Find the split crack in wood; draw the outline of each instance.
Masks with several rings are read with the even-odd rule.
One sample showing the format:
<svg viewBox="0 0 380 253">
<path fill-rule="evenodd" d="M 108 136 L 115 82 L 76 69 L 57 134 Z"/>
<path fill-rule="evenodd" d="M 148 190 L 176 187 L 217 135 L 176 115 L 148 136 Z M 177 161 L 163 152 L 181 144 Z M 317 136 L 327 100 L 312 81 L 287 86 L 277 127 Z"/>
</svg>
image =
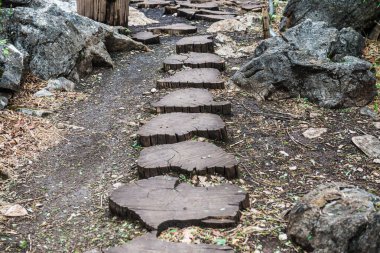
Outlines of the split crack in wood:
<svg viewBox="0 0 380 253">
<path fill-rule="evenodd" d="M 159 234 L 164 230 L 170 227 L 176 227 L 199 226 L 215 228 L 229 227 L 235 225 L 240 218 L 240 210 L 249 207 L 249 203 L 248 194 L 243 190 L 237 186 L 232 184 L 224 184 L 207 188 L 203 187 L 194 187 L 186 183 L 182 183 L 176 178 L 165 176 L 159 176 L 138 181 L 143 187 L 136 188 L 134 183 L 120 187 L 110 194 L 109 203 L 111 212 L 121 217 L 134 218 L 140 220 L 147 229 L 154 230 Z"/>
<path fill-rule="evenodd" d="M 156 110 L 157 113 L 170 113 L 174 112 L 195 113 L 206 113 L 223 114 L 227 115 L 231 114 L 231 103 L 226 101 L 222 101 L 218 102 L 214 101 L 211 93 L 205 89 L 189 88 L 187 89 L 183 89 L 172 92 L 165 96 L 157 102 L 152 103 L 152 105 Z"/>
<path fill-rule="evenodd" d="M 143 149 L 137 162 L 138 170 L 140 177 L 146 178 L 173 172 L 187 175 L 192 174 L 203 175 L 210 174 L 208 175 L 218 174 L 229 179 L 236 178 L 238 175 L 238 163 L 233 155 L 227 153 L 222 149 L 211 143 L 190 141 L 180 143 L 155 146 Z"/>
</svg>

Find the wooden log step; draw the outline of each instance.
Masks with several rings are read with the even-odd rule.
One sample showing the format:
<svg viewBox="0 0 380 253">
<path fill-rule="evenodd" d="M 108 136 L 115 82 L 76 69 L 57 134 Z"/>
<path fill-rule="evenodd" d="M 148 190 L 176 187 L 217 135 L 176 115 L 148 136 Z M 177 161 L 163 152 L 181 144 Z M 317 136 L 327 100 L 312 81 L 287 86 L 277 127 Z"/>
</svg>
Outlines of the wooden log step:
<svg viewBox="0 0 380 253">
<path fill-rule="evenodd" d="M 112 213 L 121 217 L 140 220 L 145 227 L 149 230 L 157 230 L 158 234 L 170 227 L 182 227 L 195 226 L 217 228 L 221 228 L 235 226 L 240 218 L 240 210 L 249 207 L 249 202 L 248 195 L 244 190 L 233 184 L 223 184 L 212 187 L 195 187 L 187 183 L 180 183 L 177 178 L 166 176 L 158 176 L 152 178 L 140 180 L 120 187 L 111 193 L 109 200 L 109 208 Z"/>
<path fill-rule="evenodd" d="M 201 20 L 212 21 L 212 22 L 217 21 L 234 18 L 237 15 L 234 13 L 219 11 L 207 10 L 203 9 L 199 9 L 179 8 L 177 11 L 179 17 L 183 17 L 186 18 L 190 20 L 195 19 Z"/>
<path fill-rule="evenodd" d="M 132 34 L 132 39 L 143 43 L 144 44 L 158 44 L 160 43 L 160 39 L 159 35 L 156 35 L 151 32 L 146 32 L 140 32 L 133 35 Z"/>
<path fill-rule="evenodd" d="M 230 15 L 220 15 L 202 14 L 195 14 L 195 19 L 199 20 L 203 20 L 213 22 L 215 22 L 223 20 L 231 19 L 235 19 L 237 17 Z"/>
<path fill-rule="evenodd" d="M 168 5 L 170 6 L 165 6 L 165 12 L 163 13 L 168 14 L 172 14 L 177 13 L 180 6 L 178 5 Z"/>
<path fill-rule="evenodd" d="M 218 115 L 207 113 L 175 113 L 161 114 L 151 120 L 139 129 L 137 133 L 139 142 L 141 145 L 145 147 L 163 144 L 172 144 L 188 140 L 195 136 L 203 137 L 215 140 L 223 140 L 227 139 L 227 133 L 225 124 L 222 119 Z"/>
<path fill-rule="evenodd" d="M 149 233 L 145 235 L 137 238 L 136 238 L 129 242 L 120 246 L 99 250 L 91 250 L 84 253 L 169 253 L 167 252 L 174 253 L 176 252 L 181 253 L 234 253 L 234 251 L 231 247 L 225 246 L 212 245 L 202 244 L 195 244 L 179 243 L 169 242 L 158 239 L 154 233 Z"/>
<path fill-rule="evenodd" d="M 164 60 L 163 65 L 165 71 L 172 70 L 178 70 L 185 66 L 193 68 L 214 68 L 223 71 L 225 68 L 225 60 L 219 56 L 214 54 L 206 53 L 200 53 L 190 52 L 186 54 L 174 54 L 168 57 Z"/>
<path fill-rule="evenodd" d="M 221 76 L 220 72 L 216 69 L 208 68 L 202 68 L 198 69 L 193 69 L 183 70 L 176 73 L 172 76 L 158 80 L 157 81 L 157 89 L 178 88 L 197 88 L 220 89 L 224 89 L 224 81 Z"/>
<path fill-rule="evenodd" d="M 194 18 L 194 17 L 197 12 L 197 10 L 195 9 L 183 8 L 179 8 L 177 11 L 178 18 L 179 17 L 183 17 L 190 20 Z"/>
<path fill-rule="evenodd" d="M 144 0 L 143 2 L 139 2 L 137 5 L 138 8 L 154 8 L 163 7 L 171 4 L 171 2 L 170 1 L 158 0 Z"/>
<path fill-rule="evenodd" d="M 211 2 L 214 0 L 190 0 L 190 3 L 195 4 L 204 3 Z"/>
<path fill-rule="evenodd" d="M 156 108 L 157 113 L 170 113 L 174 112 L 195 113 L 206 113 L 223 114 L 227 115 L 231 114 L 231 103 L 227 101 L 223 101 L 219 102 L 214 101 L 212 95 L 208 90 L 204 89 L 188 88 L 190 89 L 183 89 L 171 92 L 171 93 L 165 96 L 160 100 L 158 102 L 152 103 L 152 106 Z"/>
<path fill-rule="evenodd" d="M 233 12 L 219 11 L 209 10 L 203 9 L 199 9 L 198 11 L 197 9 L 197 14 L 202 14 L 219 15 L 226 15 L 237 16 L 237 13 Z"/>
<path fill-rule="evenodd" d="M 195 4 L 197 3 L 183 2 L 179 2 L 180 7 L 182 8 L 199 9 L 215 10 L 219 10 L 219 6 L 218 4 L 214 2 L 201 3 Z"/>
<path fill-rule="evenodd" d="M 238 177 L 238 164 L 234 156 L 227 153 L 222 149 L 211 143 L 205 142 L 188 141 L 174 144 L 160 145 L 146 148 L 141 152 L 137 163 L 139 175 L 142 178 L 147 178 L 168 173 L 175 173 L 188 175 L 195 174 L 197 175 L 216 174 L 226 177 L 228 179 L 232 179 Z"/>
<path fill-rule="evenodd" d="M 154 34 L 165 33 L 166 33 L 170 35 L 180 35 L 189 34 L 197 32 L 197 27 L 189 25 L 182 23 L 177 23 L 171 25 L 155 27 L 148 28 L 147 30 L 153 32 Z"/>
<path fill-rule="evenodd" d="M 205 53 L 213 53 L 214 51 L 214 46 L 213 39 L 212 35 L 199 35 L 201 36 L 196 36 L 186 37 L 179 40 L 176 44 L 176 54 L 192 52 Z"/>
<path fill-rule="evenodd" d="M 259 3 L 254 3 L 249 2 L 245 3 L 242 3 L 240 6 L 242 10 L 249 11 L 260 12 L 262 9 L 263 5 Z"/>
</svg>

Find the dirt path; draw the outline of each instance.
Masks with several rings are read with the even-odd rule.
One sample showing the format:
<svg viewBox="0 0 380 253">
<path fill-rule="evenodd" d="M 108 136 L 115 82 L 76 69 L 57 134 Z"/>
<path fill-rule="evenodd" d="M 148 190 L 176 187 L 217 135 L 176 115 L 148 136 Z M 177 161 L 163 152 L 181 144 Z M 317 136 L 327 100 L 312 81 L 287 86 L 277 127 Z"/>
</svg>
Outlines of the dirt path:
<svg viewBox="0 0 380 253">
<path fill-rule="evenodd" d="M 174 52 L 174 44 L 178 37 L 162 37 L 160 45 L 152 46 L 153 51 L 145 53 L 136 52 L 114 55 L 116 66 L 113 70 L 101 69 L 85 80 L 79 88 L 90 95 L 88 99 L 63 108 L 53 120 L 81 127 L 85 130 L 69 130 L 65 140 L 55 147 L 41 154 L 39 160 L 22 169 L 21 180 L 10 186 L 9 199 L 13 202 L 22 201 L 31 214 L 26 218 L 2 221 L 10 231 L 0 237 L 0 252 L 80 252 L 93 248 L 112 246 L 125 242 L 145 232 L 138 224 L 116 219 L 109 215 L 107 198 L 116 183 L 128 182 L 137 178 L 135 163 L 139 151 L 133 136 L 140 122 L 152 117 L 147 108 L 148 103 L 158 98 L 159 94 L 142 95 L 155 86 L 155 80 L 163 75 L 159 70 L 165 57 Z M 239 244 L 238 252 L 252 252 L 256 249 L 266 252 L 297 252 L 296 248 L 289 243 L 278 240 L 278 234 L 284 233 L 284 222 L 281 215 L 294 201 L 316 185 L 326 181 L 336 180 L 354 183 L 375 193 L 379 193 L 380 173 L 374 164 L 350 144 L 350 137 L 356 132 L 376 133 L 371 120 L 359 115 L 356 110 L 333 111 L 320 109 L 305 101 L 296 99 L 271 101 L 259 105 L 255 103 L 248 93 L 225 90 L 213 94 L 233 102 L 233 117 L 223 117 L 227 123 L 230 139 L 226 144 L 216 143 L 236 155 L 241 163 L 242 179 L 236 182 L 250 191 L 252 209 L 243 214 L 241 225 L 236 229 L 215 231 L 198 229 L 196 239 L 215 244 L 214 238 L 227 238 L 227 244 Z M 302 131 L 310 127 L 326 127 L 330 130 L 323 138 L 312 141 L 302 138 Z M 285 112 L 305 116 L 302 120 L 275 117 L 275 111 Z M 171 240 L 179 240 L 184 230 L 171 230 L 164 237 Z M 229 66 L 226 75 L 232 74 L 231 68 L 246 60 L 241 58 L 237 60 L 228 60 Z M 161 25 L 175 21 L 190 22 L 180 18 L 162 17 Z M 148 17 L 158 19 L 160 15 L 159 10 L 148 10 Z M 205 26 L 202 22 L 197 24 L 202 34 Z M 310 111 L 317 114 L 312 118 L 305 118 Z M 246 39 L 253 35 L 242 34 L 238 39 Z"/>
</svg>

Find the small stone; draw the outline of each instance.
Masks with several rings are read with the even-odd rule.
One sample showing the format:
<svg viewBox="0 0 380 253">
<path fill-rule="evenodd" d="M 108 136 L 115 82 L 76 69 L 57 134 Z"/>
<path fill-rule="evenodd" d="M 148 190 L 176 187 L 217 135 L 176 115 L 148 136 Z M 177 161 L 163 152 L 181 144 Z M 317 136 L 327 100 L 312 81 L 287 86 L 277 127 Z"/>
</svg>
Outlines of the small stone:
<svg viewBox="0 0 380 253">
<path fill-rule="evenodd" d="M 309 128 L 309 129 L 304 132 L 303 131 L 303 136 L 310 139 L 316 138 L 321 136 L 322 134 L 327 132 L 327 128 Z"/>
<path fill-rule="evenodd" d="M 284 151 L 280 151 L 280 155 L 281 154 L 286 157 L 288 157 L 290 155 Z"/>
<path fill-rule="evenodd" d="M 151 91 L 151 93 L 156 93 L 157 91 L 157 89 L 156 88 L 152 88 Z"/>
<path fill-rule="evenodd" d="M 53 112 L 46 110 L 42 110 L 44 109 L 39 110 L 26 108 L 20 108 L 16 110 L 26 115 L 34 116 L 39 117 L 45 117 L 51 114 Z"/>
<path fill-rule="evenodd" d="M 280 234 L 278 238 L 279 238 L 280 241 L 286 241 L 288 238 L 286 234 Z"/>
<path fill-rule="evenodd" d="M 3 110 L 8 104 L 8 98 L 4 97 L 5 96 L 0 96 L 0 110 Z"/>
<path fill-rule="evenodd" d="M 369 157 L 379 159 L 380 157 L 380 140 L 374 136 L 370 135 L 365 135 L 361 136 L 356 136 L 352 138 L 352 142 Z"/>
<path fill-rule="evenodd" d="M 47 97 L 54 96 L 54 94 L 49 91 L 45 89 L 43 89 L 39 91 L 34 94 L 35 97 Z"/>
<path fill-rule="evenodd" d="M 118 183 L 113 184 L 113 188 L 116 189 L 124 185 L 124 184 L 120 182 L 116 182 Z"/>
<path fill-rule="evenodd" d="M 17 217 L 24 216 L 28 214 L 27 210 L 25 208 L 18 204 L 13 204 L 15 205 L 9 204 L 11 205 L 6 205 L 0 206 L 0 214 L 1 214 L 7 217 Z"/>
<path fill-rule="evenodd" d="M 291 166 L 290 165 L 289 170 L 293 171 L 297 170 L 297 166 Z"/>
<path fill-rule="evenodd" d="M 380 122 L 375 122 L 373 123 L 376 129 L 380 129 Z"/>
<path fill-rule="evenodd" d="M 363 115 L 368 116 L 372 118 L 376 118 L 377 117 L 377 113 L 368 107 L 362 107 L 360 110 L 360 114 Z"/>
<path fill-rule="evenodd" d="M 50 79 L 46 88 L 47 90 L 52 91 L 58 90 L 59 91 L 74 91 L 75 85 L 75 83 L 63 77 L 59 77 L 58 79 Z"/>
<path fill-rule="evenodd" d="M 373 162 L 377 164 L 380 164 L 380 159 L 374 159 Z"/>
</svg>

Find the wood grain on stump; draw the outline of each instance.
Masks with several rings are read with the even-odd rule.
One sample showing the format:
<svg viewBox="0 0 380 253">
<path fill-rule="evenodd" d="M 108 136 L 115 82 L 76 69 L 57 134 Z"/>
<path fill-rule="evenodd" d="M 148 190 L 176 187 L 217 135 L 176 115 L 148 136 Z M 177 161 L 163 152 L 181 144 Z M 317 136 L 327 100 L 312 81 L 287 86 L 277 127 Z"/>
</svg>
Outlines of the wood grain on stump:
<svg viewBox="0 0 380 253">
<path fill-rule="evenodd" d="M 200 244 L 195 244 L 179 243 L 169 242 L 158 239 L 154 233 L 149 233 L 145 235 L 134 239 L 126 244 L 119 246 L 111 248 L 99 250 L 95 250 L 84 252 L 87 253 L 233 253 L 234 251 L 231 247 L 214 245 Z"/>
<path fill-rule="evenodd" d="M 246 3 L 242 3 L 240 6 L 242 10 L 248 11 L 252 11 L 257 12 L 261 11 L 263 6 L 259 3 L 254 3 L 248 2 Z"/>
<path fill-rule="evenodd" d="M 214 53 L 214 46 L 213 37 L 210 35 L 202 35 L 198 36 L 192 36 L 183 38 L 176 42 L 176 54 L 192 52 L 205 53 Z"/>
<path fill-rule="evenodd" d="M 165 6 L 165 12 L 163 13 L 168 14 L 172 14 L 177 13 L 178 10 L 180 6 L 178 5 L 168 5 L 170 6 Z"/>
<path fill-rule="evenodd" d="M 214 54 L 206 53 L 199 53 L 192 52 L 185 54 L 175 54 L 170 56 L 164 60 L 163 66 L 165 71 L 172 70 L 178 70 L 185 66 L 193 68 L 213 68 L 223 71 L 225 68 L 225 60 L 219 56 Z"/>
<path fill-rule="evenodd" d="M 231 114 L 231 103 L 226 101 L 219 102 L 213 101 L 212 94 L 208 90 L 204 89 L 188 88 L 190 89 L 183 89 L 172 92 L 164 97 L 159 101 L 155 103 L 152 103 L 152 106 L 156 108 L 157 113 L 170 113 L 174 112 L 197 113 L 207 113 L 224 114 L 228 115 Z"/>
<path fill-rule="evenodd" d="M 190 3 L 195 4 L 204 3 L 211 2 L 214 0 L 190 0 Z"/>
<path fill-rule="evenodd" d="M 219 10 L 219 6 L 218 4 L 214 2 L 200 3 L 196 4 L 196 3 L 183 2 L 185 3 L 179 2 L 181 8 L 200 9 L 217 10 Z"/>
<path fill-rule="evenodd" d="M 132 34 L 132 39 L 133 39 L 137 41 L 141 42 L 144 44 L 156 44 L 160 43 L 160 40 L 159 35 L 156 35 L 151 32 L 140 32 L 133 35 Z"/>
<path fill-rule="evenodd" d="M 208 10 L 204 9 L 201 9 L 197 10 L 197 13 L 202 14 L 221 15 L 226 15 L 237 16 L 237 13 L 232 12 L 220 11 Z"/>
<path fill-rule="evenodd" d="M 227 12 L 219 11 L 208 10 L 202 9 L 198 9 L 181 8 L 177 10 L 177 12 L 179 17 L 184 17 L 190 20 L 195 19 L 200 20 L 204 20 L 213 22 L 222 20 L 235 18 L 236 14 Z"/>
<path fill-rule="evenodd" d="M 229 179 L 237 178 L 238 174 L 237 162 L 233 155 L 228 154 L 222 149 L 211 143 L 191 141 L 181 142 L 181 143 L 161 145 L 145 148 L 141 153 L 137 163 L 139 175 L 142 178 L 147 178 L 168 173 L 189 174 L 203 175 L 210 174 L 218 174 Z"/>
<path fill-rule="evenodd" d="M 109 198 L 109 207 L 111 212 L 121 217 L 140 220 L 147 229 L 152 230 L 157 230 L 158 234 L 170 227 L 182 227 L 194 226 L 218 228 L 228 227 L 236 225 L 240 218 L 240 210 L 249 207 L 249 202 L 248 195 L 245 191 L 233 184 L 224 184 L 212 187 L 195 187 L 186 183 L 180 183 L 177 178 L 165 176 L 158 176 L 152 178 L 140 180 L 121 187 L 112 192 Z"/>
<path fill-rule="evenodd" d="M 235 16 L 229 15 L 221 15 L 203 14 L 196 14 L 195 17 L 195 19 L 199 20 L 203 20 L 213 22 L 215 22 L 223 20 L 231 19 L 235 19 Z"/>
<path fill-rule="evenodd" d="M 178 88 L 197 88 L 220 89 L 224 89 L 224 82 L 222 78 L 219 70 L 211 68 L 200 68 L 198 69 L 193 69 L 183 70 L 176 73 L 172 76 L 158 80 L 157 81 L 157 89 Z"/>
<path fill-rule="evenodd" d="M 153 0 L 145 0 L 145 1 L 138 3 L 137 6 L 139 8 L 152 8 L 163 7 L 169 5 L 170 5 L 171 2 L 169 1 Z"/>
<path fill-rule="evenodd" d="M 171 144 L 188 140 L 195 136 L 203 137 L 216 140 L 223 140 L 227 138 L 227 133 L 225 125 L 222 119 L 218 115 L 206 113 L 171 113 L 167 114 L 161 114 L 151 120 L 141 127 L 137 133 L 140 144 L 145 147 L 163 144 Z"/>
<path fill-rule="evenodd" d="M 182 17 L 186 18 L 190 20 L 194 18 L 194 17 L 197 12 L 197 10 L 195 9 L 183 8 L 179 8 L 177 11 L 177 13 L 178 17 Z"/>
<path fill-rule="evenodd" d="M 189 34 L 197 32 L 197 27 L 189 25 L 182 23 L 179 23 L 170 25 L 165 26 L 153 27 L 146 29 L 156 34 L 162 33 L 166 33 L 170 35 L 180 35 Z"/>
</svg>

